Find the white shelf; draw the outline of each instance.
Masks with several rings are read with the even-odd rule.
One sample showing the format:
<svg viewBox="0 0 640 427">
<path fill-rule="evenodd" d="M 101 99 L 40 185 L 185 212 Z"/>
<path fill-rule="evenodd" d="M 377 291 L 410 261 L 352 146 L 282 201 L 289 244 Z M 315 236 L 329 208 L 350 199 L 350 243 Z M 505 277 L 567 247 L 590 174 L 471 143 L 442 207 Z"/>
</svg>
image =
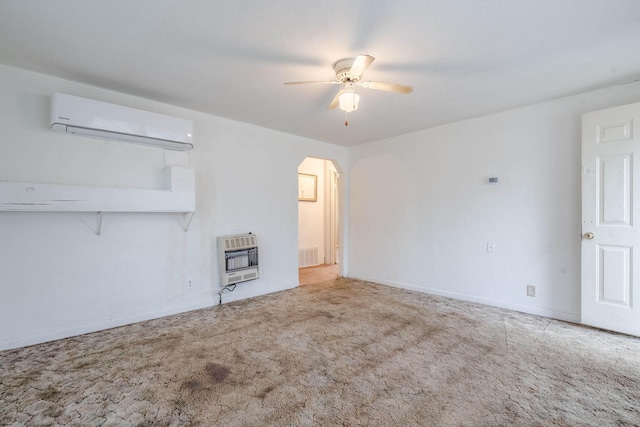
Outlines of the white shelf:
<svg viewBox="0 0 640 427">
<path fill-rule="evenodd" d="M 166 168 L 168 189 L 146 189 L 76 186 L 66 185 L 26 183 L 0 182 L 0 211 L 23 212 L 96 212 L 98 216 L 97 234 L 100 234 L 103 212 L 114 212 L 181 213 L 185 214 L 185 231 L 187 231 L 195 209 L 195 172 L 193 168 L 182 166 L 171 166 Z"/>
</svg>

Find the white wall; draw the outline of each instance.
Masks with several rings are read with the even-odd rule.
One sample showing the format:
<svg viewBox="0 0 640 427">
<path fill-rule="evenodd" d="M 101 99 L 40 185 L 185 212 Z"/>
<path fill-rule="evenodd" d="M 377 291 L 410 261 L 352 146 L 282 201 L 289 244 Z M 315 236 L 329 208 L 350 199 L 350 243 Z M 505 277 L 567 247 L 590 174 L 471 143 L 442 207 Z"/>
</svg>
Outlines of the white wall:
<svg viewBox="0 0 640 427">
<path fill-rule="evenodd" d="M 216 236 L 250 231 L 258 235 L 260 247 L 260 280 L 240 284 L 234 293 L 224 293 L 223 302 L 290 288 L 298 284 L 297 259 L 297 166 L 308 156 L 335 159 L 341 166 L 346 164 L 347 149 L 193 111 L 0 65 L 0 125 L 3 131 L 0 141 L 0 181 L 147 188 L 164 188 L 165 152 L 161 149 L 53 133 L 48 129 L 49 95 L 57 91 L 195 120 L 194 148 L 184 159 L 196 169 L 197 211 L 188 232 L 182 231 L 182 217 L 176 214 L 105 214 L 101 236 L 96 236 L 96 215 L 80 213 L 30 213 L 0 212 L 0 349 L 12 348 L 211 305 L 217 304 L 219 287 L 215 242 Z M 173 163 L 176 157 L 169 154 L 166 163 Z M 190 279 L 194 285 L 191 290 L 186 285 Z"/>
<path fill-rule="evenodd" d="M 350 149 L 350 257 L 350 276 L 415 290 L 455 297 L 573 321 L 580 321 L 581 113 L 640 101 L 640 83 L 629 84 L 469 120 L 358 146 Z M 536 298 L 526 297 L 526 285 L 537 286 Z M 501 183 L 494 186 L 485 183 L 489 176 L 499 176 Z M 487 240 L 496 242 L 496 253 L 486 252 Z"/>
<path fill-rule="evenodd" d="M 344 275 L 571 320 L 580 318 L 580 117 L 583 112 L 640 101 L 640 83 L 620 86 L 427 130 L 351 148 L 335 146 L 160 103 L 0 65 L 0 181 L 148 188 L 163 188 L 165 165 L 176 160 L 160 149 L 58 134 L 48 130 L 49 95 L 59 91 L 195 120 L 195 148 L 184 159 L 197 170 L 197 212 L 187 233 L 181 227 L 181 217 L 173 214 L 105 214 L 102 236 L 95 235 L 96 215 L 80 213 L 28 213 L 0 212 L 0 349 L 16 347 L 216 304 L 219 291 L 215 244 L 216 236 L 250 231 L 258 234 L 260 245 L 261 279 L 239 285 L 234 293 L 224 293 L 224 302 L 297 286 L 298 215 L 297 166 L 308 156 L 333 159 L 341 170 L 341 194 L 349 193 L 341 204 L 343 225 L 342 266 Z M 526 284 L 537 286 L 537 298 L 525 297 Z M 502 182 L 494 187 L 484 183 L 488 176 L 499 176 Z M 486 253 L 486 240 L 496 241 L 496 253 Z"/>
<path fill-rule="evenodd" d="M 317 176 L 317 202 L 299 201 L 298 205 L 299 231 L 299 247 L 300 249 L 317 247 L 319 264 L 323 263 L 325 247 L 325 160 L 309 157 L 302 162 L 298 168 L 298 172 Z"/>
</svg>

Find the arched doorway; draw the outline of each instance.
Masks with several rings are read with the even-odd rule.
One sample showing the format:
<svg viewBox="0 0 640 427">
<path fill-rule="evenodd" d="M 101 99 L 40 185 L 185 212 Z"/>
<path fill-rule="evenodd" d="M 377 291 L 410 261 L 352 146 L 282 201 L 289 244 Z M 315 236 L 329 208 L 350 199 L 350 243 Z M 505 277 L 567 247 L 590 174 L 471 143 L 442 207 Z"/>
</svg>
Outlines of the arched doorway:
<svg viewBox="0 0 640 427">
<path fill-rule="evenodd" d="M 298 166 L 298 228 L 299 280 L 300 285 L 322 282 L 328 280 L 334 279 L 340 276 L 340 229 L 341 225 L 339 184 L 340 174 L 332 160 L 308 157 Z"/>
</svg>

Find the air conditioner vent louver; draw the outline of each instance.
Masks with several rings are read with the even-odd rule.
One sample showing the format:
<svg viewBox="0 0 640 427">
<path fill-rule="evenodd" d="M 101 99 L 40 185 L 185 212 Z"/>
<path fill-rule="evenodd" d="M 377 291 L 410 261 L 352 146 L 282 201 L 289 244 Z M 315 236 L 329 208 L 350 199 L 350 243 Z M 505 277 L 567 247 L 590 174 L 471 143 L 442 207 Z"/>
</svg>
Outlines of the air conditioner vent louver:
<svg viewBox="0 0 640 427">
<path fill-rule="evenodd" d="M 220 273 L 221 286 L 225 286 L 249 280 L 257 279 L 259 277 L 258 264 L 259 264 L 257 238 L 255 234 L 248 234 L 244 235 L 221 236 L 217 239 L 219 267 Z"/>
</svg>

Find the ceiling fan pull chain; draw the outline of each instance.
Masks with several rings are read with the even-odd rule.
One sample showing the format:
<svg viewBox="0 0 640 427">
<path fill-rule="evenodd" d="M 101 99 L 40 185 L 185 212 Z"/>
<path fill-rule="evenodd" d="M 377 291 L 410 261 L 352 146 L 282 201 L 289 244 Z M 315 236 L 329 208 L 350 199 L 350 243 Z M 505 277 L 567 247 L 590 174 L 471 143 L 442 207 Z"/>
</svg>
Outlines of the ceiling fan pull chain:
<svg viewBox="0 0 640 427">
<path fill-rule="evenodd" d="M 348 112 L 345 112 L 345 126 L 348 126 Z"/>
</svg>

